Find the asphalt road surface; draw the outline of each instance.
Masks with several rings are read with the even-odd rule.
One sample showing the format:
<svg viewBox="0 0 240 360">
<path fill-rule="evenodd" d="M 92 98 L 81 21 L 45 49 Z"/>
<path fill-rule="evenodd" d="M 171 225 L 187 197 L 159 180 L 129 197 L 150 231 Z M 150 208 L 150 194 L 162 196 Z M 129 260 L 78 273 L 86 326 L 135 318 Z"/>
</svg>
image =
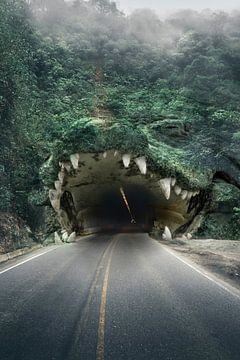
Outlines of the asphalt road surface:
<svg viewBox="0 0 240 360">
<path fill-rule="evenodd" d="M 144 234 L 109 234 L 89 237 L 74 244 L 44 249 L 0 267 L 0 360 L 7 360 L 119 360 L 153 360 L 157 359 L 170 360 L 186 359 L 219 360 L 223 359 L 240 360 L 240 298 L 238 293 L 210 278 L 181 260 L 161 245 Z"/>
</svg>

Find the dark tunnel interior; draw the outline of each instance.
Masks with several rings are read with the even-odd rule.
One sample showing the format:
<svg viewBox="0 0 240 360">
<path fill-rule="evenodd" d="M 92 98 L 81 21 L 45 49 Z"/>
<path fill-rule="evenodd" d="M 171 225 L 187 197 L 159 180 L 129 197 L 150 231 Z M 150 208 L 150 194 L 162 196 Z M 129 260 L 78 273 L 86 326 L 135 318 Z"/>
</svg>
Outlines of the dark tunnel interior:
<svg viewBox="0 0 240 360">
<path fill-rule="evenodd" d="M 132 185 L 126 185 L 122 187 L 117 186 L 102 193 L 99 200 L 99 205 L 96 209 L 96 218 L 101 218 L 102 223 L 105 228 L 113 228 L 117 230 L 130 230 L 134 231 L 137 230 L 148 231 L 153 227 L 154 219 L 154 215 L 150 205 L 154 203 L 154 197 L 149 190 L 140 186 Z M 123 193 L 119 190 L 122 189 Z"/>
</svg>

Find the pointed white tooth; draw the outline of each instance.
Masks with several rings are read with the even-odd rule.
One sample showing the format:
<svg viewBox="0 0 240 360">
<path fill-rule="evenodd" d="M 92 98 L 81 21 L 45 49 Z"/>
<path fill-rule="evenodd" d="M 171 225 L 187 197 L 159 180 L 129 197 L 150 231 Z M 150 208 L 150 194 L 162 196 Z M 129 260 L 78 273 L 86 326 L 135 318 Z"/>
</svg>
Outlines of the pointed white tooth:
<svg viewBox="0 0 240 360">
<path fill-rule="evenodd" d="M 194 197 L 200 194 L 200 191 L 197 191 L 193 192 L 193 195 Z"/>
<path fill-rule="evenodd" d="M 151 173 L 150 178 L 153 178 L 154 175 L 152 174 Z"/>
<path fill-rule="evenodd" d="M 179 196 L 180 195 L 182 191 L 181 186 L 180 188 L 177 184 L 174 188 L 174 191 L 177 196 Z"/>
<path fill-rule="evenodd" d="M 77 154 L 72 154 L 70 157 L 71 162 L 74 169 L 77 169 L 78 167 L 79 160 L 80 158 L 79 154 L 75 153 Z"/>
<path fill-rule="evenodd" d="M 170 198 L 171 192 L 171 178 L 164 178 L 159 181 L 160 186 L 163 193 L 167 200 L 171 199 Z"/>
<path fill-rule="evenodd" d="M 72 171 L 71 170 L 71 163 L 69 162 L 59 162 L 59 165 L 63 171 L 65 168 L 67 171 L 68 172 Z"/>
<path fill-rule="evenodd" d="M 61 186 L 62 186 L 60 181 L 59 180 L 55 181 L 54 185 L 55 183 L 55 188 L 59 193 L 61 190 Z"/>
<path fill-rule="evenodd" d="M 125 154 L 122 156 L 122 160 L 125 168 L 128 168 L 130 164 L 131 160 L 131 155 L 129 154 Z"/>
<path fill-rule="evenodd" d="M 136 163 L 141 173 L 141 174 L 146 175 L 147 173 L 147 167 L 146 158 L 144 157 L 140 157 L 135 159 L 135 163 Z"/>
<path fill-rule="evenodd" d="M 172 177 L 171 180 L 171 185 L 174 187 L 176 184 L 176 178 Z"/>
<path fill-rule="evenodd" d="M 192 196 L 193 196 L 193 192 L 189 191 L 191 192 L 188 192 L 188 194 L 187 199 L 190 200 L 191 200 Z"/>
<path fill-rule="evenodd" d="M 65 175 L 64 171 L 60 171 L 58 174 L 58 178 L 61 184 L 63 184 L 64 179 Z"/>
<path fill-rule="evenodd" d="M 107 152 L 104 152 L 103 154 L 103 158 L 107 158 Z"/>
<path fill-rule="evenodd" d="M 192 239 L 192 234 L 191 233 L 187 233 L 187 239 L 190 240 Z"/>
<path fill-rule="evenodd" d="M 60 209 L 60 196 L 57 190 L 55 190 L 51 189 L 50 191 L 49 189 L 49 198 L 52 206 L 55 211 L 61 210 Z"/>
<path fill-rule="evenodd" d="M 66 169 L 68 173 L 71 171 L 71 163 L 69 162 L 64 162 L 63 165 L 65 169 Z"/>
<path fill-rule="evenodd" d="M 162 238 L 163 237 L 164 240 L 171 241 L 172 239 L 172 235 L 170 230 L 166 225 L 165 228 Z"/>
<path fill-rule="evenodd" d="M 181 194 L 182 201 L 183 200 L 185 200 L 186 199 L 188 195 L 188 191 L 184 190 L 183 190 Z"/>
<path fill-rule="evenodd" d="M 118 155 L 118 151 L 115 151 L 114 153 L 114 157 L 116 157 Z"/>
</svg>

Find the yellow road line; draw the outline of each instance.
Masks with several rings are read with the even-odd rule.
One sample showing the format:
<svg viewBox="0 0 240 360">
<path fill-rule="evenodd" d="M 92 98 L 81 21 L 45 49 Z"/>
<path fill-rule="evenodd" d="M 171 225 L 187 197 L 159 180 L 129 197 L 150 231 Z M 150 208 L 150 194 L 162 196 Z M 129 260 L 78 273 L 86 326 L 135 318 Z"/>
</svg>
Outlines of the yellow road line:
<svg viewBox="0 0 240 360">
<path fill-rule="evenodd" d="M 70 358 L 74 356 L 75 350 L 79 344 L 79 342 L 88 322 L 90 313 L 90 307 L 93 300 L 96 288 L 100 275 L 101 271 L 103 268 L 103 264 L 105 259 L 107 255 L 110 251 L 114 244 L 114 241 L 111 241 L 109 245 L 105 249 L 97 268 L 95 275 L 90 288 L 86 303 L 83 309 L 81 318 L 80 319 L 76 332 L 77 335 L 75 337 L 74 342 L 69 353 L 70 354 Z"/>
<path fill-rule="evenodd" d="M 108 253 L 113 245 L 113 241 L 112 240 L 105 250 L 97 269 L 94 279 L 90 288 L 89 293 L 86 304 L 83 311 L 80 321 L 80 327 L 81 331 L 83 331 L 85 327 L 88 320 L 89 313 L 89 309 L 93 298 L 96 287 L 100 274 L 101 271 L 103 267 L 103 263 Z"/>
<path fill-rule="evenodd" d="M 112 259 L 113 252 L 116 246 L 118 240 L 115 240 L 110 252 L 108 261 L 104 277 L 102 292 L 100 310 L 99 322 L 98 333 L 98 339 L 96 355 L 96 360 L 104 360 L 104 348 L 105 328 L 105 321 L 106 309 L 107 293 L 109 278 L 110 270 Z"/>
</svg>

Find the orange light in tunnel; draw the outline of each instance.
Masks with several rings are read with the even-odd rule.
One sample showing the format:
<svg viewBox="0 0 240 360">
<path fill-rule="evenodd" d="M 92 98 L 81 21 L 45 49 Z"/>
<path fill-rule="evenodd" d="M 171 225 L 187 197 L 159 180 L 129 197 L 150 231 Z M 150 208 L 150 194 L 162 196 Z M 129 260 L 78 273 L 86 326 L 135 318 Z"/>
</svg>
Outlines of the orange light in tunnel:
<svg viewBox="0 0 240 360">
<path fill-rule="evenodd" d="M 121 186 L 120 191 L 122 196 L 125 204 L 127 208 L 131 218 L 131 223 L 136 223 L 136 222 L 132 214 L 131 208 L 130 207 L 125 193 L 123 188 Z"/>
</svg>

